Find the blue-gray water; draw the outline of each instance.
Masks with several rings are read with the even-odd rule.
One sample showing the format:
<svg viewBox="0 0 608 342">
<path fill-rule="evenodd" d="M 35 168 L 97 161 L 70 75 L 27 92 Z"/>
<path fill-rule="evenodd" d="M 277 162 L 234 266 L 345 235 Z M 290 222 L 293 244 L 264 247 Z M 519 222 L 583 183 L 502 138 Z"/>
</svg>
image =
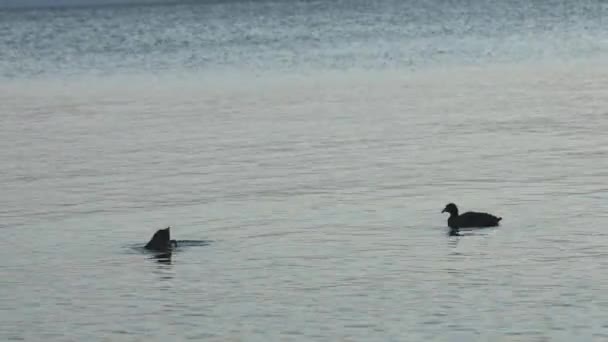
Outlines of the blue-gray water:
<svg viewBox="0 0 608 342">
<path fill-rule="evenodd" d="M 53 341 L 275 341 L 279 340 L 322 341 L 600 341 L 608 339 L 608 184 L 608 6 L 607 2 L 436 1 L 213 2 L 160 6 L 117 6 L 0 11 L 0 260 L 0 340 Z M 452 200 L 464 210 L 488 211 L 504 218 L 501 227 L 448 238 L 443 207 Z M 209 245 L 181 247 L 166 264 L 139 249 L 156 230 L 169 225 L 176 240 L 210 240 Z"/>
</svg>

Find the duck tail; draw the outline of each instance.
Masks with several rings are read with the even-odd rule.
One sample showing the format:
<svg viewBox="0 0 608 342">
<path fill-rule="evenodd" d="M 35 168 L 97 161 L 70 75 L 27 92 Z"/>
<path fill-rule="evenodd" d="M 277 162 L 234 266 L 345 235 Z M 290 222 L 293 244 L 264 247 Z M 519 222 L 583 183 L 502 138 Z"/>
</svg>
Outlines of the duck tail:
<svg viewBox="0 0 608 342">
<path fill-rule="evenodd" d="M 497 220 L 497 222 L 500 222 L 502 219 L 502 217 L 498 217 Z"/>
</svg>

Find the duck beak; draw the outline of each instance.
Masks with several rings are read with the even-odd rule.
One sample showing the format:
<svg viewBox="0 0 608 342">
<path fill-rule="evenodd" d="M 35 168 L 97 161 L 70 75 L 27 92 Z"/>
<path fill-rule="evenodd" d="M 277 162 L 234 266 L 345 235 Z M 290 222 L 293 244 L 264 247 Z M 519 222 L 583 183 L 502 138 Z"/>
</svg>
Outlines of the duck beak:
<svg viewBox="0 0 608 342">
<path fill-rule="evenodd" d="M 446 212 L 446 211 L 445 207 L 441 212 L 442 213 Z"/>
</svg>

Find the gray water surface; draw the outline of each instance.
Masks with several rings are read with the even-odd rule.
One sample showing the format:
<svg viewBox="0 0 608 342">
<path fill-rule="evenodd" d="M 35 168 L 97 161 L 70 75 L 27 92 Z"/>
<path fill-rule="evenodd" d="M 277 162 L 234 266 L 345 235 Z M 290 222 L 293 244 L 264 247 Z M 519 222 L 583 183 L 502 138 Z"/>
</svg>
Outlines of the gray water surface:
<svg viewBox="0 0 608 342">
<path fill-rule="evenodd" d="M 98 75 L 143 73 L 147 74 L 170 73 L 176 70 L 201 71 L 206 74 L 251 71 L 266 72 L 271 71 L 316 73 L 322 70 L 381 69 L 415 69 L 465 64 L 471 65 L 533 61 L 552 62 L 608 54 L 608 2 L 595 0 L 567 1 L 548 0 L 531 2 L 522 0 L 500 1 L 469 0 L 464 2 L 443 0 L 423 1 L 361 1 L 257 1 L 190 1 L 180 5 L 136 6 L 115 6 L 12 10 L 0 11 L 0 77 L 31 77 L 88 74 Z"/>
<path fill-rule="evenodd" d="M 526 18 L 470 14 L 491 9 L 487 5 L 461 7 L 462 15 L 446 23 L 477 21 L 456 29 L 453 41 L 427 27 L 390 22 L 393 12 L 384 7 L 385 24 L 349 12 L 378 16 L 377 7 L 342 3 L 308 2 L 286 7 L 287 2 L 231 3 L 224 4 L 20 11 L 2 12 L 0 42 L 0 161 L 0 231 L 0 340 L 67 341 L 297 340 L 302 341 L 601 341 L 608 338 L 607 312 L 608 134 L 608 77 L 599 2 L 569 7 L 574 14 L 558 21 L 556 7 L 529 11 L 538 30 L 500 24 Z M 487 211 L 503 217 L 502 225 L 456 237 L 447 236 L 446 218 L 440 211 L 450 201 L 464 210 Z M 411 49 L 415 40 L 435 50 L 442 40 L 454 49 L 448 55 L 411 67 L 402 59 L 385 68 L 385 58 L 359 54 L 393 38 L 398 50 L 417 61 L 427 60 L 424 50 Z M 210 242 L 178 249 L 167 263 L 140 249 L 155 231 L 171 224 L 173 239 Z M 291 39 L 298 32 L 314 32 L 315 26 L 324 28 L 319 44 Z M 255 31 L 256 43 L 227 43 L 244 28 Z M 278 45 L 294 50 L 295 65 L 280 61 Z M 475 41 L 505 60 L 480 57 Z M 527 36 L 519 49 L 502 38 Z M 199 61 L 190 65 L 182 63 L 189 50 Z M 381 2 L 396 9 L 408 13 L 410 6 Z M 332 55 L 351 47 L 342 63 Z M 211 18 L 196 27 L 195 13 Z M 517 14 L 518 8 L 506 6 L 495 9 Z M 435 7 L 455 11 L 457 7 L 448 3 Z M 298 29 L 298 22 L 321 23 Z M 199 63 L 203 54 L 210 56 L 209 64 Z M 273 20 L 291 18 L 283 27 Z M 133 34 L 138 25 L 152 29 Z M 83 20 L 78 32 L 69 25 Z M 228 15 L 235 6 L 248 9 Z M 541 49 L 550 58 L 536 58 Z M 162 37 L 158 46 L 149 37 Z"/>
</svg>

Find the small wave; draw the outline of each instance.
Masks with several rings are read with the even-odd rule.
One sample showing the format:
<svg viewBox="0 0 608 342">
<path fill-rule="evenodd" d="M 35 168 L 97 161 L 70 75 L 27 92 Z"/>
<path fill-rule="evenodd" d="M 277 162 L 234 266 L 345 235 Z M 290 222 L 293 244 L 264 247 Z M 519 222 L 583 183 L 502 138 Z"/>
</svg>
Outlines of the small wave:
<svg viewBox="0 0 608 342">
<path fill-rule="evenodd" d="M 178 246 L 171 252 L 179 252 L 182 248 L 186 247 L 209 246 L 213 241 L 211 240 L 176 240 Z M 150 250 L 145 248 L 145 243 L 138 243 L 136 244 L 130 244 L 126 246 L 132 253 L 159 253 L 156 251 Z"/>
<path fill-rule="evenodd" d="M 211 240 L 176 240 L 177 244 L 177 249 L 184 247 L 204 246 L 210 245 L 213 241 Z"/>
</svg>

